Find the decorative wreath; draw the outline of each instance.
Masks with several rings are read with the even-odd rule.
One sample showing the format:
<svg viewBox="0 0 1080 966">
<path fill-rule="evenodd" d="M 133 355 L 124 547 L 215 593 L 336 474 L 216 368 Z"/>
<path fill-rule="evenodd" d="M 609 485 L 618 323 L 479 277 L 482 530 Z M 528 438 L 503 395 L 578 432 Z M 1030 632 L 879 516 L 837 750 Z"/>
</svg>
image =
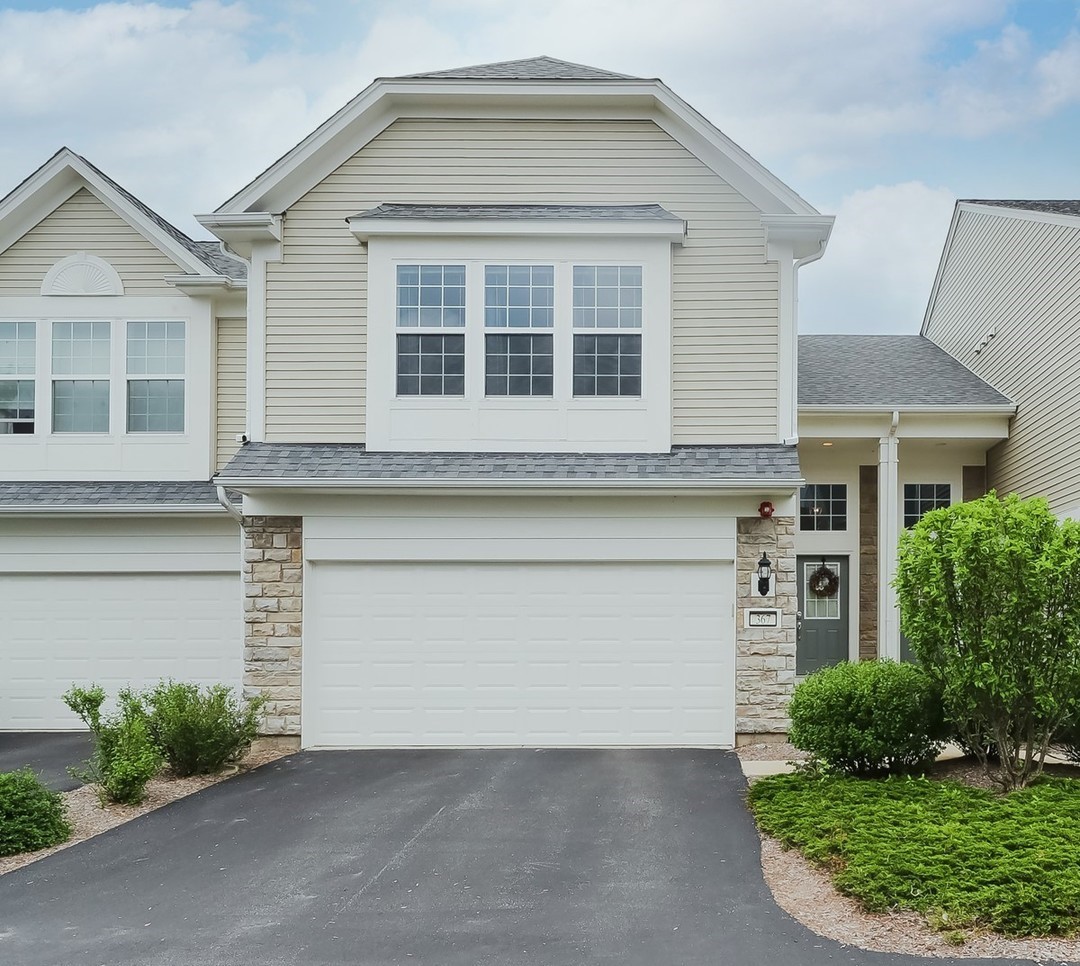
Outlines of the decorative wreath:
<svg viewBox="0 0 1080 966">
<path fill-rule="evenodd" d="M 823 562 L 810 576 L 808 580 L 808 587 L 815 596 L 821 598 L 830 598 L 836 595 L 839 587 L 839 575 L 831 569 Z"/>
</svg>

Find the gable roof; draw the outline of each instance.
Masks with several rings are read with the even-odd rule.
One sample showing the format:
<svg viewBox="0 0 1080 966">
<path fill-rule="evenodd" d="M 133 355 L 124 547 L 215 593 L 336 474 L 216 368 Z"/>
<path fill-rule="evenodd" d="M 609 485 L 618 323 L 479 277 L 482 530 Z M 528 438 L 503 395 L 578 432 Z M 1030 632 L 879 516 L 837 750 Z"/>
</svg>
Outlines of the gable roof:
<svg viewBox="0 0 1080 966">
<path fill-rule="evenodd" d="M 241 490 L 262 485 L 313 484 L 367 485 L 398 482 L 465 485 L 544 484 L 678 485 L 684 483 L 725 486 L 798 483 L 801 478 L 796 447 L 779 444 L 696 446 L 677 446 L 668 453 L 625 453 L 621 454 L 464 452 L 456 453 L 396 452 L 369 452 L 363 444 L 251 443 L 244 444 L 218 477 L 218 482 Z"/>
<path fill-rule="evenodd" d="M 224 276 L 235 281 L 246 278 L 246 263 L 222 252 L 220 242 L 193 240 L 87 160 L 67 147 L 63 147 L 0 200 L 0 253 L 5 250 L 81 188 L 87 187 L 120 217 L 189 274 L 200 276 Z"/>
<path fill-rule="evenodd" d="M 544 56 L 530 58 L 482 64 L 444 70 L 404 75 L 394 79 L 462 79 L 497 80 L 643 80 L 637 77 Z"/>
<path fill-rule="evenodd" d="M 798 402 L 800 407 L 868 407 L 885 409 L 963 407 L 1012 408 L 1011 401 L 925 337 L 918 335 L 843 335 L 803 335 L 798 338 Z"/>
<path fill-rule="evenodd" d="M 976 205 L 1005 208 L 1053 214 L 1059 214 L 1080 217 L 1080 200 L 997 200 L 975 199 L 961 199 L 958 204 Z"/>
<path fill-rule="evenodd" d="M 527 99 L 529 108 L 541 108 L 560 116 L 565 110 L 585 110 L 594 117 L 617 116 L 652 120 L 765 214 L 821 217 L 819 212 L 657 79 L 637 78 L 543 57 L 422 74 L 379 78 L 212 213 L 198 216 L 198 220 L 214 232 L 244 229 L 241 218 L 258 212 L 277 216 L 402 116 L 444 117 L 507 116 L 508 108 Z"/>
</svg>

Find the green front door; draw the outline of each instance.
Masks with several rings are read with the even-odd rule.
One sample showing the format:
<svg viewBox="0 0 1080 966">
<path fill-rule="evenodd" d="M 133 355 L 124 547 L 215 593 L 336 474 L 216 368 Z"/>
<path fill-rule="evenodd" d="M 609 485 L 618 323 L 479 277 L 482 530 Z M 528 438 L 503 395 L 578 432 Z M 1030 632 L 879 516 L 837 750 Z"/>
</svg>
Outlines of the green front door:
<svg viewBox="0 0 1080 966">
<path fill-rule="evenodd" d="M 823 557 L 819 556 L 798 556 L 797 561 L 798 609 L 797 632 L 796 674 L 801 676 L 849 659 L 848 627 L 849 599 L 848 561 L 846 557 Z M 811 589 L 812 579 L 823 564 L 839 578 L 834 593 L 828 593 L 829 588 Z"/>
</svg>

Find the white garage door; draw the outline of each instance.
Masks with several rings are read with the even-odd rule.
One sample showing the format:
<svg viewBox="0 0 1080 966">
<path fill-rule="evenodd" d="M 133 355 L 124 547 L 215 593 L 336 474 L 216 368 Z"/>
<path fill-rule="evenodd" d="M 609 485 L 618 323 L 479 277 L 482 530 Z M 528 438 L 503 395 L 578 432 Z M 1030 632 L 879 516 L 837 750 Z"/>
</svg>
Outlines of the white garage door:
<svg viewBox="0 0 1080 966">
<path fill-rule="evenodd" d="M 237 574 L 174 573 L 170 574 L 4 574 L 0 579 L 0 604 L 3 665 L 0 675 L 0 730 L 63 730 L 83 727 L 59 697 L 73 683 L 100 683 L 112 697 L 120 686 L 145 687 L 167 677 L 239 687 L 242 670 L 241 588 Z"/>
<path fill-rule="evenodd" d="M 731 746 L 734 740 L 734 652 L 730 565 L 722 563 L 393 563 L 322 562 L 309 566 L 305 606 L 303 734 L 307 746 Z"/>
</svg>

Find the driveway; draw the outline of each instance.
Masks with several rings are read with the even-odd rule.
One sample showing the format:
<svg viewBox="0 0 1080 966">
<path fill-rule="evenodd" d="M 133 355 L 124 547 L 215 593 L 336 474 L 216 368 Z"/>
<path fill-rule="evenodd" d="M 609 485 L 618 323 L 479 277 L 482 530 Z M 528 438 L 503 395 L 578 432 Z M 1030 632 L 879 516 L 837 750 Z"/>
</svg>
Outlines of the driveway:
<svg viewBox="0 0 1080 966">
<path fill-rule="evenodd" d="M 689 750 L 617 751 L 318 752 L 298 754 L 199 793 L 85 843 L 0 878 L 0 962 L 39 966 L 62 963 L 218 966 L 357 964 L 705 966 L 950 963 L 861 952 L 817 937 L 778 910 L 761 878 L 756 833 L 741 801 L 746 786 L 733 753 Z"/>
<path fill-rule="evenodd" d="M 81 766 L 93 752 L 93 742 L 89 732 L 0 732 L 0 773 L 29 767 L 39 774 L 46 785 L 57 791 L 74 789 L 83 783 L 71 777 L 67 770 L 69 766 Z"/>
</svg>

